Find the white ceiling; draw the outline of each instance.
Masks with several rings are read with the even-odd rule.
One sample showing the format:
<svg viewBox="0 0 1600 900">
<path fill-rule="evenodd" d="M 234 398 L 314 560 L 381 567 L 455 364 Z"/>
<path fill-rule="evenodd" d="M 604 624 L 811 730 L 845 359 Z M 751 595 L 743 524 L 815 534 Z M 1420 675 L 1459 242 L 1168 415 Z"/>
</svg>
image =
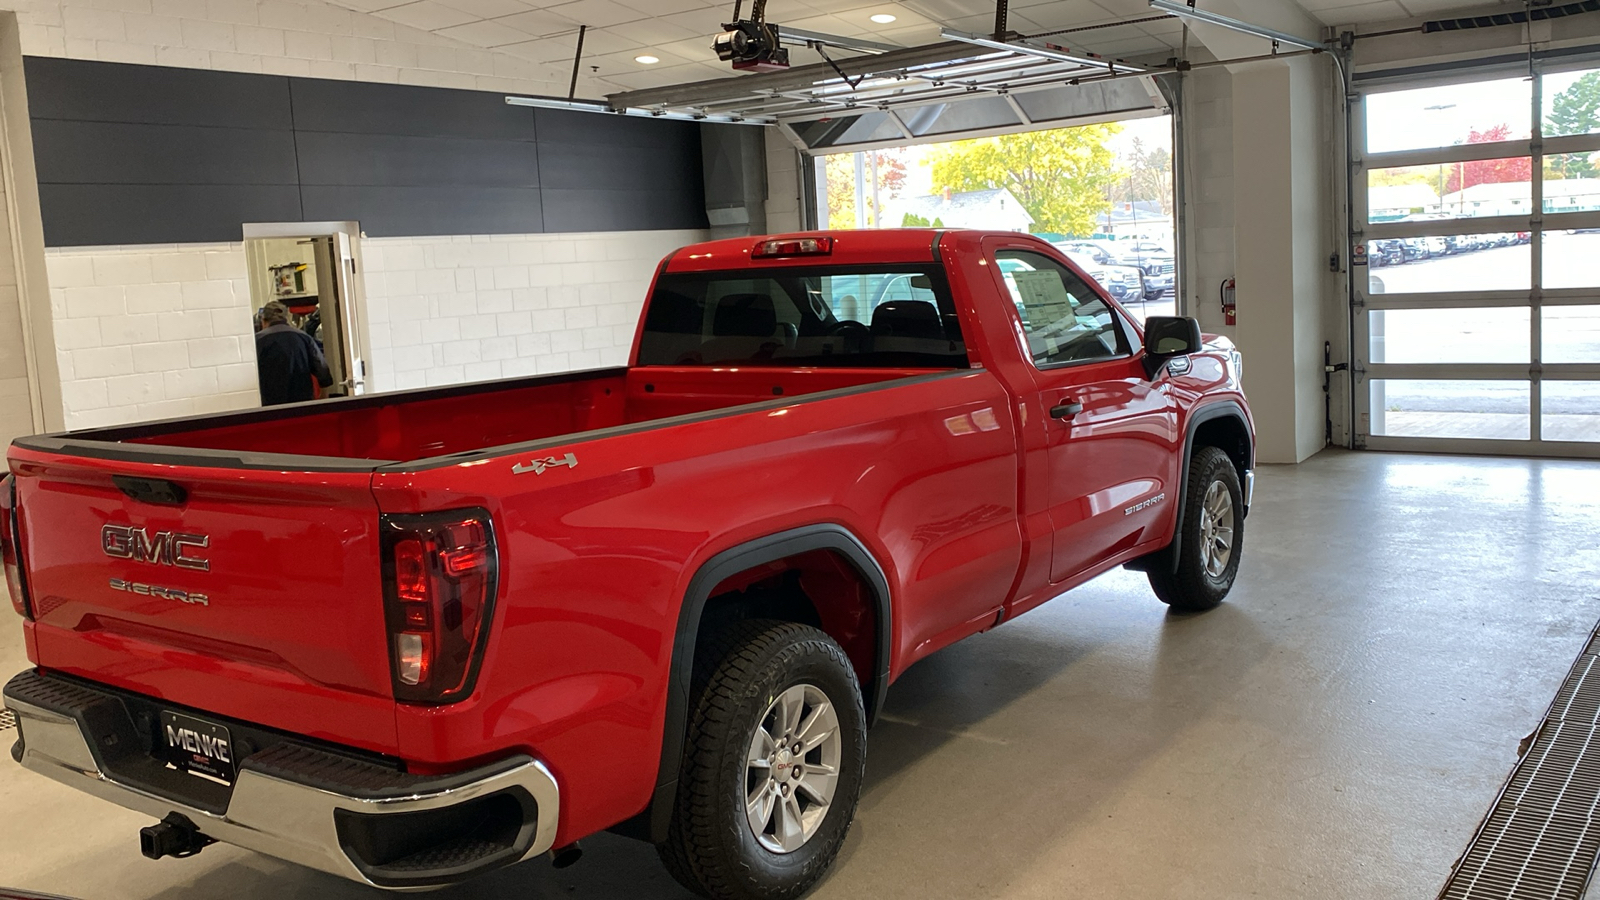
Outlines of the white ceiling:
<svg viewBox="0 0 1600 900">
<path fill-rule="evenodd" d="M 611 92 L 697 81 L 735 74 L 710 49 L 711 37 L 732 14 L 732 0 L 573 0 L 327 0 L 336 5 L 563 70 L 570 70 L 579 26 L 587 25 L 578 95 L 595 97 Z M 905 46 L 937 42 L 941 27 L 983 33 L 993 30 L 993 0 L 768 0 L 767 20 L 778 25 Z M 1026 35 L 1152 16 L 1147 0 L 1011 0 L 1010 27 Z M 1119 25 L 1051 38 L 1056 43 L 1114 58 L 1161 57 L 1178 44 L 1181 27 L 1175 19 L 1135 25 Z M 1297 0 L 1303 8 L 1327 25 L 1350 25 L 1436 15 L 1464 6 L 1463 0 Z M 812 50 L 793 48 L 795 65 L 820 61 Z M 874 24 L 869 17 L 882 12 L 897 16 L 891 25 Z M 635 57 L 648 54 L 661 60 L 652 66 L 636 62 Z M 1503 0 L 1504 5 L 1522 7 L 1520 0 Z"/>
</svg>

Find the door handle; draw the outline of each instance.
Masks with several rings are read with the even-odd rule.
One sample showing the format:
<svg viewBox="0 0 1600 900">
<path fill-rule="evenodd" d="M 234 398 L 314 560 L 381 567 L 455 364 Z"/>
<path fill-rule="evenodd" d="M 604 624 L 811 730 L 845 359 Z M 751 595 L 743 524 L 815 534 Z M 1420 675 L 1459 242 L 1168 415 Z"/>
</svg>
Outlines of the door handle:
<svg viewBox="0 0 1600 900">
<path fill-rule="evenodd" d="M 1060 403 L 1050 409 L 1049 414 L 1052 418 L 1063 419 L 1070 419 L 1083 411 L 1083 404 L 1079 402 Z"/>
</svg>

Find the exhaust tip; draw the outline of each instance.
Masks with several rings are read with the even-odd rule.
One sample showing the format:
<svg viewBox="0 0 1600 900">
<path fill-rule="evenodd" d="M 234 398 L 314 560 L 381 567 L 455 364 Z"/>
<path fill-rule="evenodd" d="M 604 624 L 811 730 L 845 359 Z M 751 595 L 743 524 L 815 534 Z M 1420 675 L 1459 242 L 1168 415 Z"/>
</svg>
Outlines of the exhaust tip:
<svg viewBox="0 0 1600 900">
<path fill-rule="evenodd" d="M 551 851 L 551 861 L 554 869 L 565 869 L 577 863 L 582 856 L 584 851 L 579 843 L 575 842 Z"/>
<path fill-rule="evenodd" d="M 215 841 L 201 832 L 187 817 L 173 811 L 157 824 L 140 829 L 140 845 L 142 856 L 154 860 L 168 856 L 183 858 L 197 854 L 206 846 Z"/>
</svg>

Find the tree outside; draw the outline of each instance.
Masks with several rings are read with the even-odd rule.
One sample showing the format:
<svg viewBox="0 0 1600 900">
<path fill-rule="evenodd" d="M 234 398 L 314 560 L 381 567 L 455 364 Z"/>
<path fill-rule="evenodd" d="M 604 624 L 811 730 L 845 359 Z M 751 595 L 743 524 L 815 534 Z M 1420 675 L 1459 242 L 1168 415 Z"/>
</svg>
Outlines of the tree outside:
<svg viewBox="0 0 1600 900">
<path fill-rule="evenodd" d="M 1034 219 L 1034 231 L 1086 236 L 1095 233 L 1097 217 L 1111 208 L 1110 191 L 1123 175 L 1105 141 L 1122 129 L 1119 124 L 1109 123 L 954 142 L 936 148 L 931 159 L 934 192 L 949 188 L 953 193 L 1008 188 Z"/>
<path fill-rule="evenodd" d="M 1546 136 L 1588 134 L 1600 130 L 1600 70 L 1585 74 L 1552 99 L 1543 131 Z"/>
<path fill-rule="evenodd" d="M 1438 166 L 1414 166 L 1368 170 L 1368 187 L 1386 187 L 1419 184 L 1434 186 L 1442 185 L 1443 181 L 1442 169 Z"/>
<path fill-rule="evenodd" d="M 1174 213 L 1173 159 L 1170 152 L 1163 147 L 1147 148 L 1141 138 L 1134 137 L 1128 155 L 1128 182 L 1125 192 L 1129 201 L 1148 201 L 1157 203 L 1163 214 L 1170 216 Z"/>
<path fill-rule="evenodd" d="M 1480 184 L 1523 183 L 1531 181 L 1532 173 L 1531 159 L 1527 157 L 1478 160 L 1444 166 L 1445 174 L 1441 195 L 1454 193 Z M 1510 139 L 1511 127 L 1503 124 L 1481 131 L 1474 129 L 1469 132 L 1467 144 L 1500 142 Z"/>
<path fill-rule="evenodd" d="M 1543 128 L 1544 136 L 1580 135 L 1600 132 L 1600 70 L 1583 75 L 1552 99 Z M 1594 178 L 1598 173 L 1592 152 L 1549 156 L 1546 160 L 1546 177 L 1565 178 Z"/>
<path fill-rule="evenodd" d="M 884 223 L 879 220 L 891 200 L 898 198 L 906 186 L 907 166 L 901 155 L 892 151 L 865 152 L 865 167 L 870 171 L 873 161 L 877 163 L 877 191 L 872 191 L 870 173 L 864 180 L 867 186 L 864 191 L 865 213 L 862 223 L 869 227 L 892 227 L 898 223 Z M 856 202 L 855 153 L 842 153 L 825 157 L 825 176 L 827 189 L 828 229 L 852 229 L 857 227 Z"/>
</svg>

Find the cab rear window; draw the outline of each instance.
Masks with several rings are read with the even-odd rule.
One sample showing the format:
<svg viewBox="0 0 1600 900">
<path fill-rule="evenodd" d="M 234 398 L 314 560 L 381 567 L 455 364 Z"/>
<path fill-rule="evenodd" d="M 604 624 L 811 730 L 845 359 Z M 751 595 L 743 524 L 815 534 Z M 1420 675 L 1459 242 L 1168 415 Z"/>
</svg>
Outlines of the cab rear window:
<svg viewBox="0 0 1600 900">
<path fill-rule="evenodd" d="M 938 368 L 967 368 L 968 356 L 943 270 L 937 267 L 900 266 L 877 268 L 830 268 L 666 274 L 659 279 L 646 316 L 638 363 L 642 366 L 737 365 Z"/>
</svg>

